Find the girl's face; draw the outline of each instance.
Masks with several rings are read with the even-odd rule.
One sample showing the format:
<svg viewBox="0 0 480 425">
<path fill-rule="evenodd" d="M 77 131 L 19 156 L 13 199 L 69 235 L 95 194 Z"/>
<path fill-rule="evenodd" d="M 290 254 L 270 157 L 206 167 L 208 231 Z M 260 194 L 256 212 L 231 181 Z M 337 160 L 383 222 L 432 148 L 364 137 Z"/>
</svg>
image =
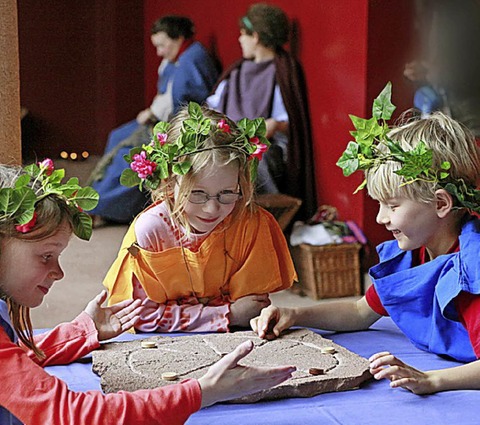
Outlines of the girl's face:
<svg viewBox="0 0 480 425">
<path fill-rule="evenodd" d="M 19 304 L 31 308 L 39 306 L 55 281 L 62 279 L 64 275 L 59 263 L 60 254 L 67 246 L 72 232 L 67 224 L 63 224 L 55 234 L 45 239 L 38 241 L 28 241 L 11 238 L 2 240 L 0 244 L 0 287 L 2 292 L 10 297 Z"/>
<path fill-rule="evenodd" d="M 436 206 L 436 202 L 425 203 L 417 202 L 406 198 L 399 197 L 380 201 L 379 211 L 376 218 L 377 223 L 384 225 L 388 231 L 391 231 L 398 244 L 399 248 L 403 250 L 413 250 L 425 246 L 434 252 L 439 251 L 435 248 L 441 245 L 441 235 L 438 230 L 440 226 L 440 220 L 437 214 Z"/>
<path fill-rule="evenodd" d="M 208 167 L 200 172 L 197 176 L 191 192 L 203 192 L 210 196 L 215 196 L 221 193 L 239 193 L 239 187 L 238 181 L 239 177 L 239 168 L 237 164 L 233 163 L 223 166 L 214 166 Z M 200 233 L 210 232 L 230 214 L 235 207 L 236 202 L 229 204 L 221 204 L 215 197 L 202 204 L 196 204 L 186 201 L 184 213 L 193 231 Z M 175 191 L 175 197 L 177 197 L 179 192 L 179 188 L 176 184 Z"/>
<path fill-rule="evenodd" d="M 182 36 L 177 39 L 173 39 L 169 37 L 165 32 L 162 31 L 155 34 L 151 35 L 151 41 L 156 50 L 157 56 L 161 57 L 170 61 L 174 61 L 179 51 L 184 39 Z"/>
<path fill-rule="evenodd" d="M 255 55 L 256 47 L 258 43 L 258 36 L 256 36 L 256 33 L 250 35 L 243 29 L 240 30 L 239 42 L 242 50 L 242 54 L 243 58 L 248 60 L 250 59 L 254 59 Z"/>
</svg>

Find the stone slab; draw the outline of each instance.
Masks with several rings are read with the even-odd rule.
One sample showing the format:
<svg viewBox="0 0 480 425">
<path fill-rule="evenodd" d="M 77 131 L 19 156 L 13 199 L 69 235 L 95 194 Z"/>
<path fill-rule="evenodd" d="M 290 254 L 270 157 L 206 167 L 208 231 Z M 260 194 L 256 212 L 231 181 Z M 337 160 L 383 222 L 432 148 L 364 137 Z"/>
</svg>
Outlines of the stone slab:
<svg viewBox="0 0 480 425">
<path fill-rule="evenodd" d="M 269 366 L 292 365 L 298 367 L 292 378 L 277 386 L 233 401 L 237 403 L 247 403 L 266 400 L 295 397 L 308 397 L 327 392 L 347 390 L 358 388 L 361 383 L 371 378 L 368 360 L 331 341 L 307 329 L 295 329 L 284 332 L 280 338 L 270 341 L 262 340 L 251 331 L 230 333 L 198 335 L 170 338 L 172 337 L 155 336 L 141 340 L 103 344 L 101 348 L 93 352 L 93 369 L 101 378 L 101 385 L 105 394 L 122 390 L 131 391 L 154 388 L 172 384 L 187 378 L 198 378 L 205 374 L 209 367 L 244 341 L 251 340 L 256 348 L 239 363 L 243 365 Z M 173 372 L 179 379 L 172 381 L 162 380 L 162 374 Z M 141 348 L 148 346 L 147 341 L 156 343 L 154 348 Z M 333 354 L 329 352 L 331 347 L 335 348 Z"/>
</svg>

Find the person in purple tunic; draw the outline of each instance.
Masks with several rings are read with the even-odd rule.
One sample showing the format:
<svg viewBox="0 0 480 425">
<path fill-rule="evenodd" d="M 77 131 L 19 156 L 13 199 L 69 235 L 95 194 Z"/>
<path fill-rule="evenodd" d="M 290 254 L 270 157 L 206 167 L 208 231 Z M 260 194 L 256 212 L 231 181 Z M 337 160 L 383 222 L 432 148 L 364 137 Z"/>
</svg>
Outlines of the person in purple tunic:
<svg viewBox="0 0 480 425">
<path fill-rule="evenodd" d="M 303 199 L 303 204 L 299 216 L 305 219 L 310 218 L 316 210 L 316 197 L 309 112 L 303 72 L 299 63 L 281 47 L 288 41 L 289 29 L 289 20 L 281 9 L 275 6 L 259 3 L 251 6 L 245 15 L 240 20 L 240 42 L 243 58 L 235 63 L 222 74 L 213 93 L 206 101 L 209 107 L 225 114 L 232 119 L 263 117 L 266 119 L 267 135 L 271 143 L 269 151 L 261 162 L 258 170 L 257 193 L 284 193 Z"/>
</svg>

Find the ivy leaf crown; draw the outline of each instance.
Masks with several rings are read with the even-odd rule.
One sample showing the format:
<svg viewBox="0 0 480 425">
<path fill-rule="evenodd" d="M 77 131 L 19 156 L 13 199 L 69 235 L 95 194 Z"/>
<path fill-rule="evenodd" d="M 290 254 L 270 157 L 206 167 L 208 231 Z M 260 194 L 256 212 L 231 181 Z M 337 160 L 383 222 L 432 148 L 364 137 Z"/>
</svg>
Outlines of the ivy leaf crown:
<svg viewBox="0 0 480 425">
<path fill-rule="evenodd" d="M 378 166 L 389 161 L 398 161 L 402 167 L 394 172 L 404 178 L 402 185 L 410 184 L 417 181 L 422 181 L 437 184 L 451 194 L 456 200 L 459 207 L 463 207 L 475 212 L 480 213 L 480 190 L 468 184 L 462 179 L 455 179 L 450 176 L 449 171 L 452 165 L 447 161 L 442 162 L 439 169 L 433 166 L 433 151 L 427 147 L 423 141 L 419 141 L 417 145 L 411 150 L 404 150 L 399 143 L 389 139 L 388 134 L 391 129 L 387 123 L 396 108 L 391 101 L 392 85 L 389 81 L 385 87 L 374 101 L 372 111 L 372 118 L 368 119 L 360 118 L 349 114 L 355 128 L 351 133 L 355 140 L 349 142 L 344 152 L 336 163 L 343 171 L 344 176 L 349 176 L 358 170 L 367 170 Z M 366 177 L 357 188 L 354 193 L 364 188 L 367 182 Z"/>
<path fill-rule="evenodd" d="M 266 132 L 266 126 L 264 118 L 249 119 L 243 118 L 232 127 L 224 118 L 217 122 L 205 116 L 200 105 L 191 101 L 188 106 L 188 117 L 183 121 L 179 136 L 174 141 L 170 135 L 171 123 L 162 121 L 158 122 L 153 129 L 153 134 L 150 144 L 132 148 L 124 158 L 131 166 L 123 171 L 120 180 L 121 184 L 128 187 L 138 186 L 141 191 L 144 187 L 150 190 L 158 189 L 161 182 L 173 174 L 182 176 L 188 173 L 192 166 L 191 156 L 201 152 L 216 149 L 237 149 L 243 152 L 249 161 L 251 180 L 255 181 L 259 161 L 270 145 L 265 136 Z M 232 141 L 227 144 L 206 147 L 204 143 L 208 138 L 215 137 L 215 133 L 229 133 L 232 137 Z"/>
<path fill-rule="evenodd" d="M 91 187 L 80 187 L 78 178 L 72 177 L 66 183 L 62 183 L 65 173 L 64 169 L 55 170 L 52 159 L 45 159 L 44 161 L 24 167 L 22 171 L 16 180 L 13 187 L 5 187 L 0 189 L 0 220 L 12 220 L 17 231 L 24 233 L 30 232 L 34 228 L 36 221 L 35 209 L 38 203 L 47 197 L 54 195 L 63 199 L 72 213 L 73 231 L 80 239 L 89 240 L 92 233 L 92 219 L 85 211 L 95 208 L 98 203 L 99 197 L 98 193 Z"/>
</svg>

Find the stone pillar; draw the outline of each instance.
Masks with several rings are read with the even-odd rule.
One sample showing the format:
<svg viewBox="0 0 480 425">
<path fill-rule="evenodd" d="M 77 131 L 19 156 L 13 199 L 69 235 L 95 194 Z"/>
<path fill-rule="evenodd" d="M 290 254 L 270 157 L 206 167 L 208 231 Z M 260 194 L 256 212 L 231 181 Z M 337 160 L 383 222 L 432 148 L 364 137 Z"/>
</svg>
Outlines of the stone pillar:
<svg viewBox="0 0 480 425">
<path fill-rule="evenodd" d="M 1 54 L 0 63 L 0 163 L 17 164 L 21 164 L 21 137 L 20 114 L 20 95 L 19 72 L 18 33 L 17 10 L 17 4 L 16 0 L 0 0 L 0 50 Z"/>
</svg>

